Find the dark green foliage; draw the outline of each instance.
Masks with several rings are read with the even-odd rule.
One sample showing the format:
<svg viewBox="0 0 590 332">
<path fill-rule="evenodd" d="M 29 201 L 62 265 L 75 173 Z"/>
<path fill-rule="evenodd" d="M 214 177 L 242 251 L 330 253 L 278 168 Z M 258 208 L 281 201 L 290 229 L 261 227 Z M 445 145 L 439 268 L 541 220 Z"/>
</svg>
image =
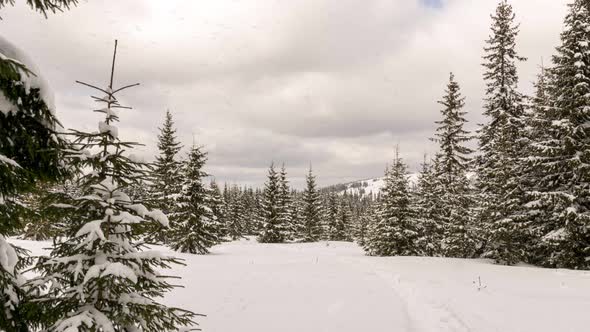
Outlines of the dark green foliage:
<svg viewBox="0 0 590 332">
<path fill-rule="evenodd" d="M 39 183 L 35 189 L 30 193 L 24 196 L 22 199 L 26 207 L 26 211 L 23 216 L 23 223 L 25 226 L 23 230 L 22 238 L 39 241 L 53 239 L 60 235 L 68 220 L 64 218 L 62 208 L 58 208 L 53 205 L 60 202 L 69 201 L 78 194 L 73 181 L 67 181 L 60 184 L 43 184 Z"/>
<path fill-rule="evenodd" d="M 60 162 L 63 149 L 67 148 L 67 143 L 55 130 L 61 126 L 46 101 L 41 96 L 41 88 L 26 83 L 30 77 L 39 74 L 31 72 L 19 59 L 10 59 L 13 53 L 18 54 L 9 43 L 3 41 L 0 51 L 0 97 L 10 103 L 3 103 L 0 110 L 0 249 L 5 255 L 15 259 L 16 265 L 10 264 L 6 267 L 0 265 L 0 330 L 13 332 L 26 330 L 27 322 L 22 321 L 23 315 L 21 306 L 23 302 L 23 293 L 17 280 L 21 278 L 20 271 L 27 260 L 23 256 L 24 252 L 6 242 L 6 236 L 15 234 L 22 226 L 20 222 L 28 211 L 16 195 L 24 195 L 35 187 L 36 181 L 49 182 L 55 181 L 66 176 L 66 170 Z"/>
</svg>

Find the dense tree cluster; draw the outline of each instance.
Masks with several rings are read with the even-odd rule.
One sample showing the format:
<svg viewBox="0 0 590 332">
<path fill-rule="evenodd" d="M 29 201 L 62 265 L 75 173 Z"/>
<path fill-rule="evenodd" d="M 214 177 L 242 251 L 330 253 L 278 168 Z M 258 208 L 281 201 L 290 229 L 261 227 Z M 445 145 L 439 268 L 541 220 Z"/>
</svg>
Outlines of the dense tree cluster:
<svg viewBox="0 0 590 332">
<path fill-rule="evenodd" d="M 425 160 L 416 191 L 410 195 L 398 184 L 395 191 L 390 189 L 400 176 L 392 177 L 391 169 L 386 173 L 387 185 L 372 224 L 374 236 L 364 240 L 365 247 L 370 254 L 387 255 L 410 254 L 457 257 L 486 257 L 505 264 L 524 262 L 550 267 L 589 269 L 590 263 L 590 115 L 590 1 L 576 0 L 570 4 L 559 46 L 551 67 L 543 68 L 536 85 L 536 95 L 528 97 L 518 91 L 517 62 L 526 60 L 516 52 L 516 41 L 519 30 L 512 7 L 507 1 L 501 0 L 492 19 L 491 34 L 484 49 L 484 79 L 486 83 L 484 114 L 487 120 L 476 133 L 480 148 L 474 153 L 465 144 L 471 137 L 464 129 L 463 98 L 452 74 L 443 99 L 439 103 L 443 106 L 435 140 L 439 145 L 439 152 L 430 160 Z M 400 216 L 407 208 L 401 196 L 410 196 L 413 222 L 408 223 Z M 394 216 L 385 212 L 391 206 L 396 207 Z M 393 238 L 384 242 L 383 233 Z M 408 243 L 415 248 L 407 251 Z M 400 161 L 396 158 L 394 169 Z"/>
</svg>

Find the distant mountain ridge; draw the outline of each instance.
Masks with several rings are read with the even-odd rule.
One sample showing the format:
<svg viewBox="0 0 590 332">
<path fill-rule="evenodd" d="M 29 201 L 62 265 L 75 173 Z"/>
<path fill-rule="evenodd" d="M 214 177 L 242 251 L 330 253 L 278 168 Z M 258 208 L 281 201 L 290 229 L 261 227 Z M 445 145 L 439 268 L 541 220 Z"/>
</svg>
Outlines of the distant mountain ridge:
<svg viewBox="0 0 590 332">
<path fill-rule="evenodd" d="M 337 184 L 329 186 L 322 188 L 322 191 L 327 192 L 335 192 L 339 194 L 343 194 L 345 193 L 350 195 L 369 196 L 377 196 L 382 190 L 385 185 L 385 177 L 377 177 L 379 178 L 374 178 L 354 181 L 346 183 Z M 417 185 L 419 173 L 410 173 L 406 176 L 411 187 Z"/>
</svg>

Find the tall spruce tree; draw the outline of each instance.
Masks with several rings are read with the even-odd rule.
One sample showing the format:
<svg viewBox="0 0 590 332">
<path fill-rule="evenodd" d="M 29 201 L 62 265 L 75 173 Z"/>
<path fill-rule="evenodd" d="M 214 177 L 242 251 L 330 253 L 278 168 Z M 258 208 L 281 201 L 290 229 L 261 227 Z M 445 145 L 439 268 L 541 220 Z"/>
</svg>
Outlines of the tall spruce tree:
<svg viewBox="0 0 590 332">
<path fill-rule="evenodd" d="M 174 250 L 186 253 L 199 254 L 204 254 L 208 253 L 210 247 L 221 242 L 220 235 L 222 232 L 221 225 L 212 211 L 210 207 L 211 199 L 211 194 L 203 182 L 207 174 L 202 169 L 206 162 L 207 158 L 201 147 L 197 146 L 193 146 L 190 151 L 188 157 L 184 163 L 181 174 L 183 178 L 180 195 L 177 200 L 178 203 L 170 216 L 171 222 L 171 229 L 169 237 L 170 247 Z"/>
<path fill-rule="evenodd" d="M 56 241 L 49 257 L 40 259 L 37 265 L 40 276 L 29 283 L 32 289 L 39 287 L 43 289 L 35 302 L 42 308 L 37 314 L 40 328 L 49 331 L 173 331 L 193 324 L 194 313 L 185 310 L 168 307 L 154 300 L 173 288 L 161 274 L 161 269 L 169 268 L 171 264 L 180 263 L 178 259 L 156 252 L 144 251 L 142 243 L 137 241 L 138 235 L 134 230 L 134 226 L 151 220 L 166 225 L 168 221 L 165 215 L 159 210 L 150 211 L 141 204 L 135 204 L 125 192 L 128 187 L 146 175 L 142 165 L 126 154 L 138 143 L 122 141 L 119 137 L 116 123 L 119 119 L 117 113 L 121 108 L 115 94 L 133 85 L 113 90 L 113 77 L 115 62 L 114 55 L 110 83 L 104 90 L 85 83 L 105 95 L 94 100 L 105 106 L 95 111 L 105 115 L 104 121 L 100 121 L 97 132 L 73 131 L 75 149 L 79 152 L 72 156 L 80 168 L 92 170 L 79 178 L 80 195 L 62 203 L 64 214 L 71 214 L 65 233 Z"/>
<path fill-rule="evenodd" d="M 464 128 L 467 121 L 465 117 L 466 113 L 463 109 L 465 103 L 460 91 L 460 87 L 451 72 L 445 94 L 439 104 L 443 106 L 441 110 L 442 120 L 435 122 L 439 125 L 433 140 L 439 144 L 439 152 L 436 158 L 436 166 L 434 170 L 436 178 L 435 183 L 439 185 L 440 209 L 436 216 L 442 218 L 442 223 L 445 227 L 444 241 L 445 255 L 453 257 L 470 257 L 474 255 L 476 240 L 472 225 L 471 209 L 473 205 L 473 199 L 466 173 L 471 162 L 470 155 L 474 151 L 465 145 L 471 138 L 469 134 Z"/>
<path fill-rule="evenodd" d="M 150 189 L 150 204 L 166 213 L 171 213 L 176 205 L 176 201 L 181 190 L 183 175 L 181 170 L 182 164 L 178 159 L 178 154 L 182 147 L 176 136 L 176 131 L 171 113 L 167 109 L 164 123 L 158 136 L 158 148 L 160 152 L 154 163 L 151 177 L 152 185 Z M 162 232 L 161 229 L 150 229 L 146 240 L 149 242 L 160 243 L 167 243 L 166 236 L 167 232 Z"/>
<path fill-rule="evenodd" d="M 271 163 L 268 174 L 263 194 L 262 204 L 260 212 L 261 214 L 260 218 L 262 222 L 262 228 L 259 236 L 258 241 L 262 243 L 281 243 L 285 241 L 285 232 L 288 225 L 282 224 L 283 220 L 279 214 L 280 210 L 280 195 L 281 187 L 280 178 L 274 167 L 274 163 Z"/>
<path fill-rule="evenodd" d="M 569 11 L 565 19 L 565 28 L 561 35 L 561 44 L 557 49 L 557 53 L 553 58 L 554 67 L 550 71 L 550 81 L 548 86 L 549 98 L 548 107 L 545 107 L 541 117 L 545 119 L 542 129 L 547 135 L 537 142 L 533 160 L 537 161 L 535 169 L 539 175 L 536 189 L 532 193 L 534 200 L 526 205 L 535 209 L 543 209 L 544 222 L 538 229 L 542 236 L 540 246 L 546 255 L 542 263 L 548 266 L 582 269 L 590 269 L 590 172 L 590 93 L 590 0 L 576 0 L 568 6 Z"/>
<path fill-rule="evenodd" d="M 292 210 L 292 202 L 290 189 L 288 184 L 286 168 L 283 163 L 279 175 L 279 187 L 278 208 L 278 212 L 279 224 L 284 225 L 283 230 L 283 235 L 284 239 L 292 240 L 296 235 L 295 230 L 292 226 L 293 224 L 291 219 L 292 215 L 291 208 Z"/>
<path fill-rule="evenodd" d="M 381 205 L 378 211 L 377 221 L 372 228 L 370 238 L 365 245 L 365 249 L 370 255 L 381 256 L 408 255 L 414 255 L 418 254 L 417 240 L 418 235 L 411 208 L 409 185 L 406 177 L 407 171 L 407 167 L 399 155 L 396 148 L 396 155 L 391 168 L 386 170 L 385 186 L 381 198 Z"/>
<path fill-rule="evenodd" d="M 559 227 L 555 228 L 550 221 L 551 208 L 552 204 L 549 200 L 540 199 L 539 193 L 543 186 L 543 171 L 540 166 L 545 147 L 543 143 L 550 137 L 548 129 L 551 125 L 551 120 L 547 113 L 550 108 L 549 85 L 550 79 L 549 70 L 541 66 L 541 72 L 534 83 L 535 95 L 529 98 L 529 103 L 525 115 L 526 125 L 524 129 L 526 134 L 526 141 L 523 162 L 522 183 L 525 190 L 525 195 L 523 221 L 523 227 L 527 229 L 523 233 L 527 238 L 528 250 L 525 258 L 527 262 L 537 265 L 546 265 L 546 258 L 550 256 L 550 248 L 543 239 L 545 235 Z"/>
<path fill-rule="evenodd" d="M 521 207 L 524 194 L 520 181 L 522 161 L 524 117 L 523 96 L 517 91 L 518 81 L 516 62 L 526 60 L 517 54 L 515 49 L 519 26 L 514 23 L 515 15 L 511 5 L 505 0 L 501 0 L 497 7 L 496 12 L 492 17 L 491 36 L 486 42 L 484 61 L 486 89 L 484 111 L 487 121 L 480 129 L 479 136 L 481 154 L 478 159 L 478 179 L 480 214 L 478 218 L 483 225 L 486 240 L 485 247 L 485 256 L 492 258 L 501 263 L 513 264 L 523 259 L 526 244 L 522 237 L 523 228 L 521 224 Z"/>
<path fill-rule="evenodd" d="M 306 187 L 302 195 L 302 224 L 300 238 L 303 242 L 315 242 L 320 240 L 323 234 L 322 223 L 322 209 L 320 196 L 316 188 L 315 177 L 313 173 L 311 165 L 306 180 Z"/>
</svg>

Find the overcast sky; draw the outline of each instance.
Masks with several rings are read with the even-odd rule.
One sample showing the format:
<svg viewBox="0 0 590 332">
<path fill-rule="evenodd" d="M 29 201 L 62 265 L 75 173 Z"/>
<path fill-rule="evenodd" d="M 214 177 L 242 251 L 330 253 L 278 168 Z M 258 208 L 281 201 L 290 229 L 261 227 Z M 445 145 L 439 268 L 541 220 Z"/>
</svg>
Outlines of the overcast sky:
<svg viewBox="0 0 590 332">
<path fill-rule="evenodd" d="M 208 0 L 177 1 L 173 0 L 83 0 L 72 10 L 45 18 L 23 6 L 24 0 L 17 0 L 17 7 L 1 9 L 0 32 L 26 52 L 38 65 L 55 92 L 59 118 L 67 128 L 96 130 L 98 115 L 90 111 L 93 105 L 87 88 L 73 83 L 77 79 L 106 86 L 114 39 L 120 40 L 115 85 L 140 82 L 141 86 L 119 95 L 122 102 L 135 109 L 122 112 L 120 130 L 122 138 L 135 139 L 147 145 L 140 153 L 150 160 L 156 152 L 156 135 L 167 108 L 173 113 L 180 138 L 186 147 L 194 140 L 209 152 L 207 170 L 220 181 L 259 185 L 263 183 L 269 162 L 286 163 L 292 184 L 301 187 L 306 169 L 311 162 L 321 185 L 381 176 L 397 143 L 411 170 L 416 170 L 424 153 L 434 153 L 434 146 L 428 141 L 440 112 L 437 104 L 452 70 L 462 87 L 471 128 L 483 121 L 481 111 L 483 88 L 481 61 L 483 43 L 489 34 L 490 16 L 497 4 L 496 0 L 279 0 L 270 1 Z M 542 58 L 546 64 L 559 40 L 567 0 L 512 0 L 522 30 L 518 40 L 518 51 L 529 60 L 519 66 L 522 92 L 529 93 Z"/>
</svg>

